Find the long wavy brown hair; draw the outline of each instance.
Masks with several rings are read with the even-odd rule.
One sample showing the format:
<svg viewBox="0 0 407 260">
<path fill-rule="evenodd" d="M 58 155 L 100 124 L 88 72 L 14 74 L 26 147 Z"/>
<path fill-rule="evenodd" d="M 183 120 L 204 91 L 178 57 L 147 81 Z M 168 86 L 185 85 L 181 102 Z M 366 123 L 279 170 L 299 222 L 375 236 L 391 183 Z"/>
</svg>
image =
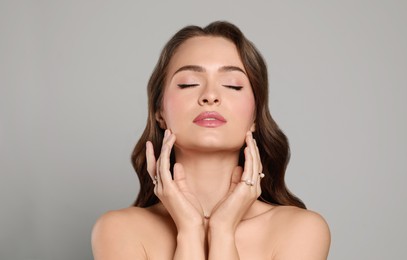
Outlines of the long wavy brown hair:
<svg viewBox="0 0 407 260">
<path fill-rule="evenodd" d="M 131 161 L 140 181 L 140 190 L 134 206 L 147 207 L 155 204 L 160 201 L 154 193 L 154 186 L 147 170 L 145 145 L 148 140 L 152 142 L 157 159 L 161 150 L 164 131 L 160 127 L 155 116 L 156 112 L 161 110 L 166 77 L 170 60 L 180 45 L 190 38 L 200 36 L 213 36 L 226 38 L 235 44 L 251 84 L 256 104 L 255 114 L 256 129 L 253 135 L 257 142 L 265 176 L 262 180 L 261 185 L 262 193 L 258 200 L 277 205 L 289 205 L 306 208 L 303 202 L 287 189 L 284 178 L 286 169 L 290 156 L 290 152 L 288 140 L 271 116 L 268 106 L 268 79 L 266 63 L 257 49 L 243 34 L 235 25 L 224 21 L 216 21 L 203 28 L 196 26 L 187 26 L 178 31 L 165 45 L 148 83 L 147 89 L 148 95 L 148 115 L 147 124 L 143 133 L 132 152 Z M 243 146 L 240 152 L 239 165 L 244 166 Z M 172 152 L 171 159 L 171 167 L 176 162 Z"/>
</svg>

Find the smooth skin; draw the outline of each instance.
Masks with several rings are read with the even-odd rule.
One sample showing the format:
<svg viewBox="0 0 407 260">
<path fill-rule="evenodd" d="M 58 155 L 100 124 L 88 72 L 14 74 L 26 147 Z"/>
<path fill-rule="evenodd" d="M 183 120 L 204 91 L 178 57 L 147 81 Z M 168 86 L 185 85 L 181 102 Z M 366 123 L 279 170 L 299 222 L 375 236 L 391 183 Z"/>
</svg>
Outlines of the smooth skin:
<svg viewBox="0 0 407 260">
<path fill-rule="evenodd" d="M 151 179 L 155 184 L 154 192 L 160 200 L 159 204 L 146 208 L 133 207 L 108 212 L 100 217 L 94 227 L 92 235 L 92 248 L 96 260 L 125 259 L 208 259 L 215 260 L 244 259 L 321 260 L 327 258 L 330 242 L 329 228 L 323 218 L 316 213 L 290 206 L 279 206 L 267 204 L 257 200 L 262 191 L 260 186 L 262 166 L 256 142 L 251 134 L 255 129 L 254 111 L 255 107 L 252 90 L 241 61 L 234 44 L 221 37 L 194 37 L 181 45 L 170 62 L 163 103 L 163 109 L 156 115 L 158 123 L 166 130 L 159 158 L 155 158 L 152 143 L 146 142 L 147 166 Z M 202 111 L 217 111 L 227 119 L 227 124 L 214 128 L 199 127 L 191 121 Z M 239 148 L 246 143 L 244 168 L 237 167 Z M 170 170 L 170 155 L 172 149 L 176 153 L 177 162 L 174 166 L 173 179 Z M 193 65 L 203 69 L 184 70 L 177 72 L 181 67 Z M 231 70 L 224 70 L 225 66 L 239 68 L 243 71 Z M 192 84 L 192 87 L 180 88 L 178 84 Z M 229 86 L 243 86 L 239 91 Z M 247 185 L 245 180 L 252 180 L 254 185 Z"/>
</svg>

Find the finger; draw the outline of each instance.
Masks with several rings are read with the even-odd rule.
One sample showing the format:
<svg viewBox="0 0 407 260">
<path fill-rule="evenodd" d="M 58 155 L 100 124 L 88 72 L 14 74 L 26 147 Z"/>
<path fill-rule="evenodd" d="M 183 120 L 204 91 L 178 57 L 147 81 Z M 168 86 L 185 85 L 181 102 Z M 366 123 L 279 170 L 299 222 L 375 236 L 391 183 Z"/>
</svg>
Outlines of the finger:
<svg viewBox="0 0 407 260">
<path fill-rule="evenodd" d="M 162 144 L 164 144 L 165 143 L 167 139 L 170 134 L 170 130 L 168 129 L 167 128 L 164 132 L 164 134 Z"/>
<path fill-rule="evenodd" d="M 187 185 L 185 172 L 182 164 L 178 163 L 175 163 L 173 169 L 174 181 L 180 190 L 186 190 L 188 189 L 188 185 Z"/>
<path fill-rule="evenodd" d="M 258 164 L 259 169 L 258 167 L 259 172 L 257 178 L 257 191 L 260 196 L 261 193 L 261 181 L 264 176 L 262 163 L 261 160 L 260 153 L 257 144 L 256 139 L 252 139 L 254 140 L 254 142 L 256 153 Z"/>
<path fill-rule="evenodd" d="M 162 179 L 160 170 L 161 164 L 161 154 L 156 163 L 156 185 L 157 191 L 161 193 L 163 188 Z"/>
<path fill-rule="evenodd" d="M 242 178 L 243 170 L 244 169 L 240 166 L 236 166 L 238 167 L 235 167 L 232 173 L 230 185 L 229 190 L 229 192 L 231 192 L 235 189 L 236 185 L 238 185 Z"/>
<path fill-rule="evenodd" d="M 231 179 L 231 183 L 233 183 L 238 184 L 240 181 L 242 177 L 243 170 L 241 166 L 236 166 L 238 167 L 235 167 L 232 173 Z"/>
<path fill-rule="evenodd" d="M 160 190 L 162 190 L 162 177 L 161 168 L 163 155 L 162 154 L 163 149 L 170 133 L 168 129 L 167 128 L 164 132 L 163 140 L 162 143 L 161 148 L 161 152 L 159 157 L 156 163 L 156 178 L 157 184 L 160 184 Z"/>
<path fill-rule="evenodd" d="M 241 181 L 244 181 L 251 180 L 252 176 L 252 165 L 253 163 L 251 154 L 249 150 L 249 147 L 247 147 L 244 149 L 245 161 L 244 166 L 244 170 L 243 172 Z"/>
<path fill-rule="evenodd" d="M 164 147 L 167 140 L 170 134 L 170 130 L 168 129 L 167 128 L 164 132 L 164 134 L 161 146 L 161 153 L 163 149 L 163 147 Z"/>
<path fill-rule="evenodd" d="M 247 132 L 245 142 L 246 140 L 245 156 L 245 169 L 243 174 L 244 176 L 243 180 L 250 181 L 246 184 L 250 185 L 250 182 L 253 183 L 252 184 L 256 182 L 258 178 L 254 178 L 253 171 L 255 170 L 253 169 L 257 163 L 253 160 L 255 159 L 253 151 L 253 142 L 251 134 L 251 132 Z"/>
<path fill-rule="evenodd" d="M 255 182 L 257 183 L 258 176 L 259 170 L 259 166 L 257 154 L 255 145 L 253 137 L 252 132 L 249 132 L 248 138 L 249 136 L 248 145 L 253 160 L 252 167 L 252 174 L 251 179 Z"/>
<path fill-rule="evenodd" d="M 182 165 L 183 164 L 177 163 L 175 163 L 174 168 L 174 181 L 176 182 L 180 182 L 186 180 L 184 169 Z"/>
<path fill-rule="evenodd" d="M 256 152 L 259 165 L 259 172 L 261 173 L 263 170 L 262 161 L 261 163 L 261 158 L 258 146 L 257 145 L 256 139 L 252 139 L 254 140 L 255 148 Z"/>
<path fill-rule="evenodd" d="M 147 171 L 149 174 L 151 178 L 154 185 L 157 186 L 157 182 L 156 165 L 156 161 L 154 153 L 154 149 L 152 143 L 149 141 L 147 141 L 146 144 L 146 155 L 147 167 Z M 156 192 L 156 187 L 154 187 L 154 192 Z"/>
<path fill-rule="evenodd" d="M 170 158 L 171 150 L 175 142 L 175 135 L 170 133 L 168 137 L 167 135 L 166 141 L 163 144 L 161 155 L 161 159 L 160 172 L 162 179 L 163 183 L 168 183 L 172 181 L 172 178 L 170 170 Z"/>
<path fill-rule="evenodd" d="M 146 156 L 147 166 L 147 170 L 152 180 L 154 180 L 154 178 L 156 174 L 156 161 L 154 153 L 154 149 L 152 143 L 149 141 L 147 141 L 146 144 Z"/>
<path fill-rule="evenodd" d="M 156 183 L 161 185 L 160 187 L 162 188 L 162 179 L 160 171 L 160 167 L 161 163 L 162 154 L 161 154 L 160 155 L 155 164 L 155 177 Z M 164 146 L 167 139 L 169 135 L 169 131 L 167 128 L 164 132 L 164 134 L 161 147 L 161 153 L 162 153 L 163 147 Z"/>
</svg>

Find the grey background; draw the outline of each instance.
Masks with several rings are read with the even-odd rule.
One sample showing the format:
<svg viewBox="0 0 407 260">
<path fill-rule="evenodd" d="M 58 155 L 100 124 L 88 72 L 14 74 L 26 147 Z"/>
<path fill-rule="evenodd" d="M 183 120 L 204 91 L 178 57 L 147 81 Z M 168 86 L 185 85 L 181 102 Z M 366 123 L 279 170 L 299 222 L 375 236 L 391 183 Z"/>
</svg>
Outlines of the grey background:
<svg viewBox="0 0 407 260">
<path fill-rule="evenodd" d="M 95 221 L 104 211 L 126 207 L 132 203 L 138 191 L 138 181 L 129 160 L 133 146 L 140 135 L 146 120 L 146 83 L 163 45 L 174 32 L 188 24 L 205 25 L 214 20 L 227 20 L 237 24 L 258 47 L 268 62 L 271 86 L 270 103 L 272 114 L 290 139 L 292 159 L 287 172 L 287 181 L 290 188 L 305 201 L 309 208 L 322 214 L 330 224 L 333 239 L 329 259 L 403 259 L 405 254 L 407 212 L 406 208 L 407 138 L 407 50 L 407 1 L 176 1 L 143 3 L 135 1 L 0 1 L 0 215 L 0 259 L 91 259 L 90 234 Z"/>
</svg>

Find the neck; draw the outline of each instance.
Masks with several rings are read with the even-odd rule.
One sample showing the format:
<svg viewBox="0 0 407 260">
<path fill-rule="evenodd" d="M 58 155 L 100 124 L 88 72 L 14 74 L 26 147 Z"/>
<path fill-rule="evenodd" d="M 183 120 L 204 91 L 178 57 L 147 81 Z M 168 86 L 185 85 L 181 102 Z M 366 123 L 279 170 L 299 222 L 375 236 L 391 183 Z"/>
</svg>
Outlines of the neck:
<svg viewBox="0 0 407 260">
<path fill-rule="evenodd" d="M 234 169 L 238 164 L 239 151 L 202 152 L 179 150 L 181 149 L 176 149 L 176 162 L 183 165 L 188 186 L 192 192 L 198 199 L 204 211 L 204 215 L 210 215 L 216 204 L 226 196 L 230 186 L 231 176 Z"/>
</svg>

